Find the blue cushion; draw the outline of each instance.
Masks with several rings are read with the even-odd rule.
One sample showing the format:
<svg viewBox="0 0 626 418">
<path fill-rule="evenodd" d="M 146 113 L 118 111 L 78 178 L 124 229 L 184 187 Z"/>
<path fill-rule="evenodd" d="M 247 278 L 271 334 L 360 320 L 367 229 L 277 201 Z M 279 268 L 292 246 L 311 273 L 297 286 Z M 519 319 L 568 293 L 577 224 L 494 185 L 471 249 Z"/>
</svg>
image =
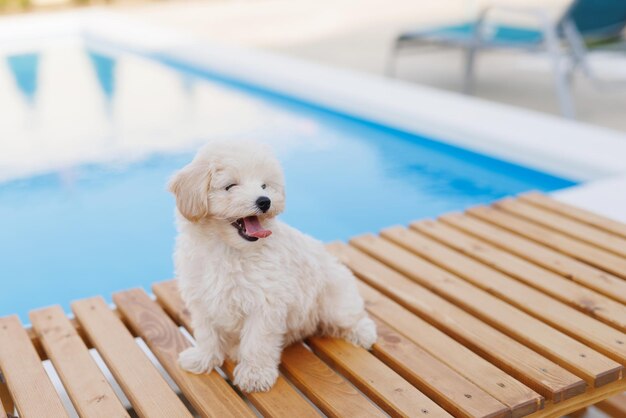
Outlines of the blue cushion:
<svg viewBox="0 0 626 418">
<path fill-rule="evenodd" d="M 540 43 L 543 39 L 542 33 L 538 30 L 527 28 L 494 24 L 487 22 L 481 27 L 482 33 L 481 40 L 490 44 L 513 45 L 524 45 Z M 463 43 L 472 41 L 476 27 L 476 22 L 467 22 L 459 24 L 428 29 L 412 32 L 408 32 L 400 36 L 400 40 L 427 39 Z"/>
</svg>

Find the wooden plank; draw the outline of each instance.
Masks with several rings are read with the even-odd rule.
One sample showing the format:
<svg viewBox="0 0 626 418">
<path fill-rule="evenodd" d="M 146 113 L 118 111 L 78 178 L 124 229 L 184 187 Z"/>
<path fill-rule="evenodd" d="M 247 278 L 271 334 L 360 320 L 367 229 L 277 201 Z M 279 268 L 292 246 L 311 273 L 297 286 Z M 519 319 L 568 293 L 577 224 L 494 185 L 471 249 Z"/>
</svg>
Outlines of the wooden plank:
<svg viewBox="0 0 626 418">
<path fill-rule="evenodd" d="M 543 321 L 604 354 L 622 364 L 626 364 L 626 334 L 598 321 L 528 286 L 442 244 L 414 230 L 408 230 L 401 227 L 385 229 L 380 233 L 383 237 L 441 267 Z M 444 236 L 446 244 L 461 245 L 477 248 L 481 244 L 473 243 L 471 238 L 467 237 L 469 242 L 462 242 L 466 237 L 454 230 L 451 234 L 446 233 L 447 227 L 443 226 L 439 235 Z"/>
<path fill-rule="evenodd" d="M 337 370 L 385 411 L 393 416 L 424 416 L 451 417 L 444 410 L 369 352 L 344 340 L 324 337 L 313 337 L 308 340 L 309 345 L 315 353 L 334 369 Z"/>
<path fill-rule="evenodd" d="M 591 388 L 586 392 L 565 402 L 554 404 L 546 405 L 546 408 L 528 416 L 528 418 L 558 418 L 580 409 L 597 403 L 626 390 L 626 378 L 598 388 Z"/>
<path fill-rule="evenodd" d="M 2 413 L 14 414 L 15 407 L 7 386 L 4 380 L 0 370 L 0 418 L 3 418 Z M 7 416 L 5 414 L 4 418 Z"/>
<path fill-rule="evenodd" d="M 340 375 L 336 373 L 327 365 L 300 343 L 296 343 L 284 349 L 282 356 L 281 371 L 310 399 L 329 417 L 338 417 L 353 416 L 372 417 L 385 416 L 385 414 L 358 392 Z"/>
<path fill-rule="evenodd" d="M 183 336 L 178 327 L 157 304 L 142 289 L 134 289 L 114 294 L 113 299 L 120 312 L 134 332 L 144 340 L 152 352 L 198 413 L 207 417 L 254 417 L 255 415 L 229 384 L 215 371 L 208 374 L 199 375 L 186 372 L 179 367 L 177 360 L 180 352 L 191 346 L 190 342 Z"/>
<path fill-rule="evenodd" d="M 128 413 L 116 395 L 114 391 L 90 354 L 87 347 L 59 305 L 34 311 L 30 312 L 30 319 L 35 332 L 61 380 L 78 414 L 82 417 L 129 417 Z"/>
<path fill-rule="evenodd" d="M 18 317 L 14 315 L 0 318 L 0 366 L 20 418 L 61 417 L 69 417 L 32 344 Z"/>
<path fill-rule="evenodd" d="M 472 383 L 404 337 L 393 330 L 377 318 L 373 317 L 377 324 L 379 339 L 372 349 L 375 354 L 405 378 L 457 417 L 501 417 L 510 416 L 510 410 Z"/>
<path fill-rule="evenodd" d="M 189 412 L 145 354 L 139 347 L 130 333 L 119 318 L 114 314 L 101 297 L 94 297 L 71 303 L 71 307 L 82 328 L 101 356 L 133 406 L 138 415 L 142 417 L 192 417 Z"/>
<path fill-rule="evenodd" d="M 493 207 L 498 212 L 496 217 L 482 219 L 505 229 L 586 263 L 608 272 L 623 279 L 626 279 L 626 261 L 624 258 L 602 250 L 592 245 L 580 241 L 563 234 L 513 215 L 500 209 Z M 495 215 L 496 211 L 491 213 Z"/>
<path fill-rule="evenodd" d="M 352 244 L 411 279 L 451 301 L 482 320 L 586 380 L 591 386 L 598 387 L 621 378 L 622 369 L 621 365 L 516 308 L 475 287 L 454 275 L 418 257 L 404 249 L 381 238 L 371 235 L 367 235 L 350 240 Z"/>
<path fill-rule="evenodd" d="M 514 278 L 544 292 L 549 295 L 566 303 L 582 312 L 610 325 L 623 332 L 626 330 L 626 306 L 566 279 L 561 276 L 527 261 L 476 238 L 469 235 L 471 234 L 483 236 L 487 226 L 472 218 L 457 214 L 451 214 L 440 218 L 441 222 L 434 222 L 426 221 L 413 224 L 412 228 L 425 234 Z"/>
<path fill-rule="evenodd" d="M 523 201 L 552 211 L 561 215 L 566 216 L 571 219 L 593 226 L 606 232 L 614 234 L 626 238 L 626 224 L 620 222 L 589 211 L 549 197 L 543 194 L 536 192 L 531 192 L 520 195 L 519 199 Z"/>
<path fill-rule="evenodd" d="M 585 391 L 585 384 L 581 379 L 507 336 L 491 327 L 444 299 L 425 289 L 416 283 L 362 252 L 352 247 L 345 247 L 345 251 L 338 255 L 343 263 L 347 265 L 359 278 L 380 292 L 394 300 L 407 309 L 441 330 L 462 344 L 547 398 L 556 402 L 571 398 Z"/>
<path fill-rule="evenodd" d="M 465 222 L 464 230 L 496 246 L 543 267 L 579 284 L 594 290 L 621 303 L 626 304 L 626 281 L 618 277 L 566 255 L 560 252 L 534 242 L 528 239 L 495 225 L 495 223 L 516 223 L 517 217 L 491 207 L 481 206 L 472 208 L 466 211 L 467 214 L 478 221 L 474 223 Z"/>
<path fill-rule="evenodd" d="M 613 253 L 622 257 L 626 257 L 626 239 L 618 236 L 561 216 L 550 211 L 519 200 L 509 199 L 504 199 L 493 204 L 499 208 L 536 223 L 587 243 L 609 252 Z"/>
<path fill-rule="evenodd" d="M 363 282 L 359 280 L 358 284 L 359 290 L 365 301 L 368 311 L 433 356 L 450 367 L 488 393 L 509 408 L 513 417 L 519 417 L 527 415 L 543 407 L 543 397 L 527 387 L 464 346 Z"/>
<path fill-rule="evenodd" d="M 293 417 L 318 417 L 319 415 L 315 410 L 287 381 L 284 377 L 280 376 L 272 389 L 267 392 L 245 394 L 246 396 L 255 407 L 265 416 L 292 418 Z M 185 308 L 184 303 L 180 296 L 175 280 L 171 280 L 154 284 L 152 288 L 159 302 L 174 321 L 183 326 L 192 334 L 190 312 Z M 234 364 L 226 360 L 222 368 L 233 381 Z"/>
<path fill-rule="evenodd" d="M 604 401 L 595 404 L 596 407 L 608 415 L 615 418 L 621 418 L 626 417 L 626 392 L 614 396 Z"/>
</svg>

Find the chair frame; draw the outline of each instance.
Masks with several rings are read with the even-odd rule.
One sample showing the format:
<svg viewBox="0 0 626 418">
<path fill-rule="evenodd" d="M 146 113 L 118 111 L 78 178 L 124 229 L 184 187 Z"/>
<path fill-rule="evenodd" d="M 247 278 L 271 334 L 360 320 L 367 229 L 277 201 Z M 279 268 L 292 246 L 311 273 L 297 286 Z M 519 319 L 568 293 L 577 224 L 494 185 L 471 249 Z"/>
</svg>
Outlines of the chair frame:
<svg viewBox="0 0 626 418">
<path fill-rule="evenodd" d="M 400 36 L 395 39 L 387 61 L 385 73 L 391 77 L 395 77 L 397 59 L 401 52 L 408 47 L 412 48 L 428 46 L 461 47 L 465 49 L 465 58 L 463 82 L 463 93 L 470 95 L 474 93 L 475 83 L 475 63 L 478 52 L 491 49 L 512 49 L 523 50 L 527 52 L 546 52 L 551 60 L 555 86 L 561 114 L 567 118 L 575 118 L 575 108 L 571 90 L 573 76 L 577 68 L 598 88 L 606 87 L 608 83 L 598 79 L 589 66 L 587 56 L 588 50 L 583 37 L 572 20 L 566 15 L 555 21 L 545 10 L 538 9 L 518 8 L 497 5 L 493 5 L 483 8 L 476 19 L 472 38 L 465 40 L 429 39 L 426 34 L 421 40 L 419 36 L 406 41 Z M 493 12 L 504 12 L 534 18 L 538 24 L 538 29 L 543 35 L 542 41 L 537 43 L 521 44 L 500 42 L 496 44 L 484 39 L 482 35 L 489 17 Z"/>
</svg>

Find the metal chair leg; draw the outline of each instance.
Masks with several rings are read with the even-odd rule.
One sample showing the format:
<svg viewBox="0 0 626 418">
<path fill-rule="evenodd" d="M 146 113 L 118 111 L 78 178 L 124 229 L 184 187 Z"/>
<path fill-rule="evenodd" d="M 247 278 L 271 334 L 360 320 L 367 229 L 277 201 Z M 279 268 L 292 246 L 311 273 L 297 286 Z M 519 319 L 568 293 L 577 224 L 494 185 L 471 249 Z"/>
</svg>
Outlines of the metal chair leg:
<svg viewBox="0 0 626 418">
<path fill-rule="evenodd" d="M 474 80 L 474 69 L 477 51 L 477 48 L 474 46 L 468 46 L 465 51 L 465 68 L 464 72 L 463 93 L 471 96 L 474 92 L 475 85 Z"/>
<path fill-rule="evenodd" d="M 390 78 L 394 78 L 396 74 L 396 65 L 397 57 L 399 49 L 399 41 L 395 40 L 388 55 L 387 60 L 385 67 L 384 74 Z"/>
<path fill-rule="evenodd" d="M 552 61 L 555 84 L 560 108 L 562 115 L 566 118 L 575 119 L 575 110 L 569 82 L 566 68 L 564 68 L 564 61 L 560 47 L 556 29 L 553 25 L 544 29 L 547 51 L 550 55 Z"/>
</svg>

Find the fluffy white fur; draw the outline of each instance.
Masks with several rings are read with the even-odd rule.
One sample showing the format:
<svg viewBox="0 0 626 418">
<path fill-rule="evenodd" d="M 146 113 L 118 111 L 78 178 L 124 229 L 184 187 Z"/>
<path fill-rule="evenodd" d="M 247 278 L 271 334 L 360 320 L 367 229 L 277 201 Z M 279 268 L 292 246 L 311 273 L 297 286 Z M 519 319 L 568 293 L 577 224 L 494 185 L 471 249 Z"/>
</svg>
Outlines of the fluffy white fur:
<svg viewBox="0 0 626 418">
<path fill-rule="evenodd" d="M 205 373 L 221 365 L 226 357 L 238 363 L 234 373 L 234 383 L 247 392 L 269 390 L 276 381 L 282 349 L 287 345 L 316 333 L 344 338 L 355 344 L 369 349 L 377 338 L 375 324 L 367 316 L 352 273 L 325 250 L 323 244 L 274 218 L 285 208 L 284 179 L 279 163 L 266 147 L 250 142 L 213 142 L 201 149 L 191 163 L 174 175 L 169 187 L 176 197 L 178 233 L 174 258 L 181 294 L 191 315 L 197 345 L 182 352 L 178 361 L 183 368 L 194 373 Z M 231 224 L 236 219 L 253 215 L 258 216 L 263 227 L 272 231 L 271 236 L 252 242 L 243 239 Z M 263 214 L 254 204 L 260 195 L 271 198 L 271 209 Z"/>
</svg>

